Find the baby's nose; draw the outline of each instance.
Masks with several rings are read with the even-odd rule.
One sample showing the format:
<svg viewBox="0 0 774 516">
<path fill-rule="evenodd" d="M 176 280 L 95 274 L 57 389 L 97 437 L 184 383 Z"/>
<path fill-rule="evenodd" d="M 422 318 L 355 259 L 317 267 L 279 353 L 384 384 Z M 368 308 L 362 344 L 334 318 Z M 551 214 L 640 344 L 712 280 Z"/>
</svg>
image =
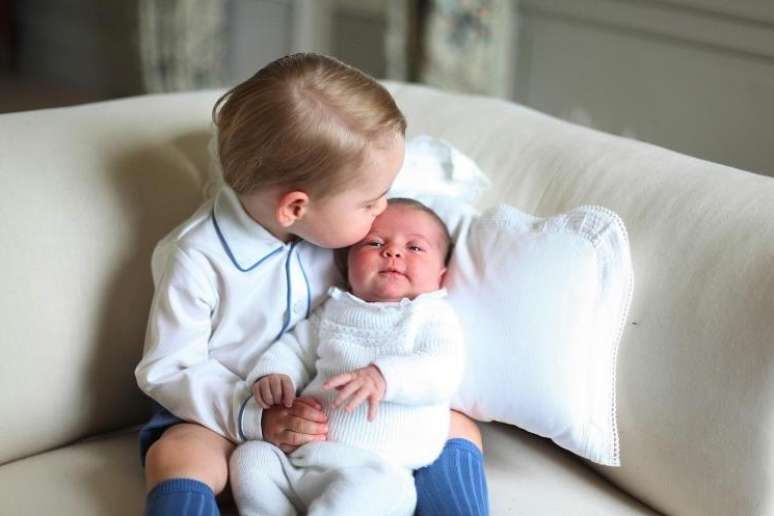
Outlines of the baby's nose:
<svg viewBox="0 0 774 516">
<path fill-rule="evenodd" d="M 393 257 L 398 258 L 402 256 L 402 255 L 399 249 L 391 246 L 385 246 L 383 250 L 383 256 L 392 258 Z"/>
</svg>

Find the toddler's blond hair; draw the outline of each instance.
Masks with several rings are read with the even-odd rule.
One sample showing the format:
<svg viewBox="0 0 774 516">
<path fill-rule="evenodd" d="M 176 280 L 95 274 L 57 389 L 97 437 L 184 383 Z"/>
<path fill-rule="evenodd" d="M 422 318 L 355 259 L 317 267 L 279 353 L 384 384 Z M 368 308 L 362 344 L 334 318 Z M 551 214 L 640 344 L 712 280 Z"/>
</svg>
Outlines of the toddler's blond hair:
<svg viewBox="0 0 774 516">
<path fill-rule="evenodd" d="M 344 188 L 357 177 L 355 172 L 363 165 L 369 145 L 383 146 L 387 138 L 405 135 L 406 121 L 389 92 L 370 76 L 331 57 L 313 53 L 296 53 L 272 62 L 219 98 L 213 109 L 213 119 L 218 130 L 217 144 L 224 180 L 236 193 L 246 194 L 264 187 L 280 185 L 305 191 L 309 194 L 324 197 Z"/>
</svg>

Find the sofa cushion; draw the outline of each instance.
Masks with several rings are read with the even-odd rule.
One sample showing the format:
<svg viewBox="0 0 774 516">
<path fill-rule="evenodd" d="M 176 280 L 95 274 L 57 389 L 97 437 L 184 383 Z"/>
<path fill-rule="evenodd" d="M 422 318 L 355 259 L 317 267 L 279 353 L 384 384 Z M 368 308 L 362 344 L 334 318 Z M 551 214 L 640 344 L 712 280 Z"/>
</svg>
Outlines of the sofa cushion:
<svg viewBox="0 0 774 516">
<path fill-rule="evenodd" d="M 632 293 L 632 270 L 626 231 L 617 215 L 604 208 L 587 205 L 546 218 L 534 217 L 502 204 L 474 218 L 459 231 L 446 279 L 450 299 L 465 328 L 466 365 L 464 378 L 452 406 L 480 420 L 509 423 L 552 440 L 563 447 L 587 459 L 610 466 L 619 466 L 619 441 L 616 422 L 616 356 Z"/>
<path fill-rule="evenodd" d="M 7 393 L 2 403 L 6 413 L 24 416 L 3 419 L 0 443 L 0 463 L 64 444 L 86 436 L 126 427 L 149 418 L 150 404 L 137 387 L 132 373 L 140 358 L 152 292 L 150 257 L 153 246 L 164 234 L 189 215 L 200 202 L 202 185 L 207 173 L 208 118 L 216 93 L 209 92 L 175 96 L 152 96 L 74 107 L 2 115 L 0 126 L 0 237 L 4 250 L 0 255 L 3 280 L 0 309 L 3 314 L 2 350 L 14 358 L 0 365 L 0 391 Z"/>
<path fill-rule="evenodd" d="M 144 507 L 144 485 L 143 472 L 140 465 L 136 432 L 125 433 L 97 438 L 33 456 L 0 466 L 0 513 L 10 515 L 38 515 L 125 516 L 142 514 Z"/>
<path fill-rule="evenodd" d="M 401 197 L 418 198 L 422 196 L 438 196 L 455 199 L 473 205 L 482 194 L 491 187 L 491 182 L 481 170 L 478 165 L 452 145 L 445 141 L 428 135 L 420 135 L 407 141 L 404 162 L 389 192 L 388 197 Z"/>
<path fill-rule="evenodd" d="M 481 425 L 486 461 L 486 472 L 491 500 L 491 514 L 495 516 L 511 514 L 518 515 L 562 515 L 585 516 L 655 515 L 659 514 L 623 492 L 570 453 L 557 447 L 549 440 L 510 426 L 494 423 Z"/>
<path fill-rule="evenodd" d="M 132 431 L 96 438 L 0 466 L 0 513 L 11 515 L 55 514 L 61 516 L 135 516 L 143 513 L 144 497 L 144 479 L 139 462 L 136 431 Z M 571 455 L 543 439 L 511 427 L 485 424 L 483 428 L 486 451 L 486 464 L 492 515 L 525 514 L 566 514 L 596 516 L 630 514 L 655 515 L 610 484 Z M 234 505 L 227 504 L 221 508 L 223 516 L 236 516 Z"/>
</svg>

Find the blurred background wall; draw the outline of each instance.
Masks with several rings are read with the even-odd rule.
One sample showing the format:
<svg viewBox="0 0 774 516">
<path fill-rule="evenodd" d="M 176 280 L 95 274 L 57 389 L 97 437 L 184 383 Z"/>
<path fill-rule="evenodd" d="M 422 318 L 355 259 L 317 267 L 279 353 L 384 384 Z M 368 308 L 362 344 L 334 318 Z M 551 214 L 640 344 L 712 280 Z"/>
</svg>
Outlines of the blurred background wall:
<svg viewBox="0 0 774 516">
<path fill-rule="evenodd" d="M 329 53 L 380 78 L 421 82 L 449 90 L 507 98 L 567 120 L 774 177 L 774 49 L 774 3 L 770 0 L 395 0 L 0 0 L 0 112 L 60 106 L 139 94 L 226 87 L 252 75 L 262 65 L 288 52 L 311 50 Z"/>
</svg>

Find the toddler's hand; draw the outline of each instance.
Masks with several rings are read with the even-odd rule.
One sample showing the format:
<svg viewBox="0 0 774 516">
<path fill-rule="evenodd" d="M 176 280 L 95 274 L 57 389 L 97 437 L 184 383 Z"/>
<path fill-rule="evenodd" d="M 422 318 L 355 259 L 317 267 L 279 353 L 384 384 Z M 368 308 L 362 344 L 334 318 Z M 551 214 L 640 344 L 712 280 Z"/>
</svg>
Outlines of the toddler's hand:
<svg viewBox="0 0 774 516">
<path fill-rule="evenodd" d="M 264 410 L 269 408 L 274 405 L 284 405 L 287 409 L 292 406 L 295 395 L 290 377 L 283 374 L 270 374 L 262 377 L 254 383 L 252 390 L 257 403 Z"/>
<path fill-rule="evenodd" d="M 368 411 L 368 420 L 373 421 L 376 416 L 379 402 L 383 399 L 386 386 L 384 377 L 378 368 L 373 365 L 335 376 L 327 380 L 322 386 L 327 389 L 335 388 L 340 391 L 333 403 L 333 408 L 338 408 L 350 399 L 345 408 L 349 413 L 367 399 L 369 404 Z"/>
<path fill-rule="evenodd" d="M 312 441 L 324 441 L 328 432 L 327 417 L 319 403 L 314 399 L 306 397 L 300 397 L 295 399 L 291 407 L 287 408 L 281 405 L 275 405 L 263 412 L 262 419 L 262 428 L 264 440 L 273 444 L 281 449 L 286 453 L 290 453 L 300 446 Z"/>
</svg>

